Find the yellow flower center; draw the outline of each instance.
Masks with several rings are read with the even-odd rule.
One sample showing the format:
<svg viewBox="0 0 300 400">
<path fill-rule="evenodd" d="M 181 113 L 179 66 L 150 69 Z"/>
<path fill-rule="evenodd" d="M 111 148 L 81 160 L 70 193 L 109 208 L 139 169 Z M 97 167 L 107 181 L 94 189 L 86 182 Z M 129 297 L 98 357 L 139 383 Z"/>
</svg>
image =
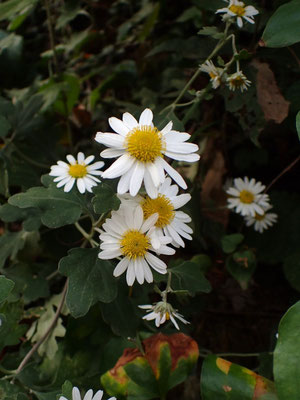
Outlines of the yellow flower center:
<svg viewBox="0 0 300 400">
<path fill-rule="evenodd" d="M 245 15 L 245 7 L 236 5 L 231 5 L 229 8 L 229 10 L 238 16 L 241 17 Z"/>
<path fill-rule="evenodd" d="M 236 87 L 242 87 L 240 86 L 244 85 L 244 79 L 240 76 L 239 76 L 235 77 L 235 78 L 231 80 L 231 84 Z"/>
<path fill-rule="evenodd" d="M 166 312 L 166 320 L 170 320 L 170 316 L 169 312 Z"/>
<path fill-rule="evenodd" d="M 249 204 L 253 202 L 254 200 L 254 195 L 250 192 L 247 190 L 242 190 L 240 193 L 240 200 L 242 203 Z"/>
<path fill-rule="evenodd" d="M 142 208 L 144 213 L 145 220 L 155 213 L 158 213 L 159 215 L 157 222 L 155 224 L 156 227 L 162 228 L 169 224 L 173 219 L 175 215 L 174 207 L 169 199 L 164 195 L 159 194 L 157 198 L 153 199 L 146 197 L 141 203 Z"/>
<path fill-rule="evenodd" d="M 149 162 L 153 162 L 157 157 L 161 156 L 166 147 L 164 141 L 163 141 L 161 132 L 156 128 L 148 125 L 143 125 L 145 126 L 137 127 L 130 131 L 127 138 L 127 150 L 130 154 L 132 156 L 138 160 L 145 163 Z"/>
<path fill-rule="evenodd" d="M 265 217 L 265 213 L 262 215 L 258 215 L 260 214 L 255 213 L 255 217 L 254 215 L 255 220 L 260 221 L 262 221 Z"/>
<path fill-rule="evenodd" d="M 81 178 L 87 175 L 87 169 L 85 165 L 83 164 L 79 164 L 75 163 L 77 164 L 70 165 L 69 170 L 69 175 L 73 177 L 74 178 Z"/>
<path fill-rule="evenodd" d="M 122 254 L 127 257 L 131 259 L 135 259 L 138 257 L 144 257 L 150 245 L 148 239 L 145 234 L 142 233 L 137 230 L 127 230 L 123 235 L 120 245 Z"/>
<path fill-rule="evenodd" d="M 209 75 L 211 79 L 213 79 L 217 78 L 218 75 L 216 73 L 212 72 L 210 72 Z"/>
</svg>

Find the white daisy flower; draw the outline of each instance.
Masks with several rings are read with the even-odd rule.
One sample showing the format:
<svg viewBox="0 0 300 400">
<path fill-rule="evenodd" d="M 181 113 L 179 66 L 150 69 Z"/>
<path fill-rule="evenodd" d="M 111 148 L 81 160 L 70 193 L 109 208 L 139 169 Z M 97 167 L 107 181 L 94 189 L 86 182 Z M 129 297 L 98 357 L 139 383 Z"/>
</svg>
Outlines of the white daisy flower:
<svg viewBox="0 0 300 400">
<path fill-rule="evenodd" d="M 246 91 L 251 84 L 251 81 L 246 78 L 242 71 L 238 71 L 233 74 L 229 75 L 228 76 L 226 80 L 227 84 L 228 85 L 230 90 L 235 91 L 236 89 L 240 89 L 242 93 L 245 89 Z"/>
<path fill-rule="evenodd" d="M 167 177 L 163 184 L 160 185 L 158 189 L 158 194 L 156 198 L 137 196 L 133 197 L 129 196 L 120 196 L 121 202 L 134 207 L 138 204 L 142 207 L 145 220 L 156 213 L 158 214 L 158 218 L 151 233 L 151 245 L 157 250 L 160 246 L 160 237 L 165 236 L 172 238 L 171 244 L 177 247 L 185 247 L 185 244 L 181 237 L 191 240 L 193 231 L 186 223 L 192 222 L 190 216 L 181 211 L 175 211 L 186 204 L 191 198 L 191 194 L 182 194 L 178 195 L 179 187 L 176 185 L 171 185 L 171 179 Z"/>
<path fill-rule="evenodd" d="M 245 3 L 241 1 L 235 0 L 230 0 L 229 3 L 228 7 L 223 8 L 216 11 L 216 13 L 225 13 L 223 17 L 225 20 L 231 18 L 236 18 L 237 20 L 237 24 L 240 29 L 243 25 L 243 21 L 242 18 L 243 18 L 247 21 L 252 24 L 256 21 L 254 21 L 253 17 L 259 13 L 257 9 L 256 9 L 252 6 L 245 6 Z"/>
<path fill-rule="evenodd" d="M 89 389 L 86 393 L 83 399 L 84 400 L 101 400 L 103 396 L 103 391 L 101 390 L 97 391 L 93 397 L 93 390 L 91 389 Z M 81 395 L 79 390 L 77 387 L 73 387 L 72 392 L 72 400 L 81 400 Z M 69 400 L 65 398 L 67 397 L 62 396 L 60 396 L 59 400 Z M 114 396 L 107 400 L 117 400 Z"/>
<path fill-rule="evenodd" d="M 152 253 L 171 255 L 175 253 L 174 249 L 170 248 L 165 245 L 171 242 L 171 238 L 163 236 L 159 238 L 160 244 L 159 248 L 154 249 L 151 244 L 151 232 L 158 217 L 157 213 L 152 215 L 145 221 L 142 208 L 138 204 L 135 208 L 121 204 L 120 210 L 113 212 L 111 218 L 106 220 L 100 231 L 100 238 L 101 242 L 100 249 L 102 250 L 98 255 L 100 259 L 112 259 L 118 257 L 122 257 L 113 272 L 114 277 L 118 277 L 127 270 L 126 275 L 127 285 L 132 286 L 136 278 L 139 284 L 143 284 L 145 279 L 148 283 L 153 282 L 153 276 L 150 267 L 157 271 L 158 273 L 163 274 L 167 273 L 167 268 L 166 264 Z"/>
<path fill-rule="evenodd" d="M 179 331 L 179 327 L 175 319 L 176 318 L 185 324 L 189 324 L 189 322 L 183 318 L 182 314 L 177 313 L 177 310 L 174 310 L 170 303 L 162 301 L 158 302 L 153 305 L 141 305 L 137 307 L 147 310 L 147 314 L 142 318 L 148 321 L 155 320 L 156 327 L 158 327 L 167 321 L 170 320 Z"/>
<path fill-rule="evenodd" d="M 264 214 L 260 215 L 256 213 L 255 214 L 254 216 L 245 216 L 245 217 L 246 226 L 248 226 L 254 225 L 254 230 L 260 232 L 258 233 L 263 233 L 263 231 L 267 229 L 275 223 L 277 222 L 278 215 L 274 213 L 268 213 L 268 212 L 272 207 L 270 204 L 269 206 L 264 208 Z"/>
<path fill-rule="evenodd" d="M 228 208 L 235 209 L 235 212 L 240 214 L 244 216 L 249 215 L 254 217 L 256 213 L 260 215 L 264 215 L 264 209 L 269 206 L 269 195 L 260 193 L 265 189 L 265 185 L 262 185 L 261 182 L 256 182 L 254 178 L 249 181 L 248 177 L 244 177 L 244 180 L 240 178 L 234 178 L 234 186 L 229 188 L 226 192 L 229 196 L 228 201 Z"/>
<path fill-rule="evenodd" d="M 191 136 L 187 133 L 178 132 L 172 129 L 172 122 L 169 122 L 161 131 L 152 124 L 153 114 L 150 109 L 145 109 L 140 116 L 139 122 L 128 112 L 124 113 L 121 120 L 114 117 L 109 118 L 109 123 L 111 127 L 116 133 L 104 133 L 98 132 L 95 137 L 96 141 L 109 147 L 100 153 L 103 158 L 118 158 L 108 169 L 103 172 L 103 178 L 114 178 L 121 177 L 118 184 L 117 191 L 120 195 L 129 191 L 133 197 L 137 194 L 143 182 L 148 195 L 153 198 L 157 196 L 157 188 L 165 180 L 165 171 L 183 189 L 187 188 L 185 181 L 177 171 L 166 162 L 163 155 L 179 161 L 192 162 L 198 161 L 200 156 L 194 153 L 199 149 L 196 144 L 186 142 Z"/>
<path fill-rule="evenodd" d="M 102 175 L 102 172 L 97 169 L 103 168 L 104 162 L 100 161 L 90 164 L 94 160 L 95 156 L 92 155 L 85 158 L 85 155 L 80 151 L 77 156 L 77 160 L 70 154 L 66 156 L 68 163 L 62 161 L 58 161 L 56 165 L 51 166 L 50 176 L 55 176 L 54 182 L 58 182 L 57 185 L 58 188 L 64 186 L 64 191 L 69 192 L 72 188 L 76 180 L 77 187 L 80 193 L 84 193 L 85 191 L 92 192 L 92 187 L 97 185 L 100 181 L 96 176 Z"/>
<path fill-rule="evenodd" d="M 216 89 L 220 86 L 221 82 L 221 78 L 223 70 L 222 68 L 217 68 L 212 61 L 206 61 L 205 63 L 200 66 L 200 70 L 204 72 L 208 73 L 211 79 L 212 85 L 213 88 Z"/>
</svg>

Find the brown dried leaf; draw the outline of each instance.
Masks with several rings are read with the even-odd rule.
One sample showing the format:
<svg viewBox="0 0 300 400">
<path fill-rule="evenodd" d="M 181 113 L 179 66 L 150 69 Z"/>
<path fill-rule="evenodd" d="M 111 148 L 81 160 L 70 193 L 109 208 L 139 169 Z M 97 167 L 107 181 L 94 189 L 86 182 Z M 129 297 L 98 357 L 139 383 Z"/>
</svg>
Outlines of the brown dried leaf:
<svg viewBox="0 0 300 400">
<path fill-rule="evenodd" d="M 287 117 L 290 103 L 284 98 L 279 89 L 273 72 L 267 63 L 262 63 L 258 60 L 254 60 L 253 64 L 257 70 L 257 93 L 258 101 L 263 111 L 266 121 L 272 120 L 279 124 Z"/>
</svg>

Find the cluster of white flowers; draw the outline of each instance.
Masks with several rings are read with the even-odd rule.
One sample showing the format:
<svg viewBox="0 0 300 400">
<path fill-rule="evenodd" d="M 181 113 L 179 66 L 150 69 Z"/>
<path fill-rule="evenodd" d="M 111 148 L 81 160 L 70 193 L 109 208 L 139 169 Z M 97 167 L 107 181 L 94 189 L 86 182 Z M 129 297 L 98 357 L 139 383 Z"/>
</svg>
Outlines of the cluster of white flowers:
<svg viewBox="0 0 300 400">
<path fill-rule="evenodd" d="M 221 84 L 223 82 L 228 86 L 230 90 L 234 91 L 239 88 L 241 91 L 247 90 L 251 83 L 239 68 L 237 65 L 237 71 L 232 74 L 227 74 L 225 68 L 216 67 L 212 61 L 207 61 L 200 66 L 200 70 L 209 74 L 213 89 L 217 89 Z"/>
<path fill-rule="evenodd" d="M 222 82 L 226 84 L 230 90 L 234 91 L 238 89 L 242 92 L 248 89 L 251 83 L 240 69 L 239 62 L 240 61 L 236 60 L 236 72 L 228 75 L 227 70 L 231 62 L 223 68 L 217 67 L 214 64 L 212 60 L 207 60 L 200 66 L 200 70 L 208 74 L 213 88 L 216 89 L 222 84 Z M 229 2 L 228 6 L 217 10 L 216 13 L 222 13 L 224 21 L 232 22 L 236 21 L 239 28 L 243 27 L 243 17 L 248 23 L 254 24 L 254 20 L 253 17 L 259 13 L 253 6 L 246 6 L 243 2 L 236 0 L 223 0 Z M 236 50 L 234 46 L 234 55 L 236 54 Z"/>
<path fill-rule="evenodd" d="M 194 162 L 199 160 L 198 145 L 187 142 L 190 137 L 188 133 L 175 131 L 170 121 L 161 131 L 153 123 L 153 112 L 146 108 L 141 114 L 138 122 L 129 112 L 124 113 L 121 120 L 115 117 L 109 118 L 109 124 L 115 133 L 105 132 L 97 132 L 95 140 L 99 143 L 108 147 L 99 154 L 104 158 L 118 158 L 104 172 L 98 171 L 105 164 L 101 161 L 91 164 L 95 156 L 86 157 L 82 152 L 78 153 L 77 160 L 71 155 L 67 155 L 68 164 L 62 161 L 51 167 L 50 175 L 55 177 L 54 182 L 58 182 L 56 187 L 64 187 L 64 192 L 69 192 L 76 182 L 79 193 L 90 192 L 100 181 L 96 176 L 110 179 L 119 178 L 117 192 L 122 204 L 117 211 L 113 211 L 98 230 L 100 234 L 100 259 L 119 259 L 113 273 L 116 278 L 126 272 L 127 285 L 132 286 L 136 280 L 140 284 L 153 282 L 153 270 L 161 274 L 167 274 L 167 266 L 158 255 L 173 255 L 176 248 L 185 246 L 184 239 L 191 240 L 192 229 L 188 224 L 192 219 L 180 209 L 191 199 L 190 194 L 185 193 L 179 194 L 179 187 L 186 190 L 187 186 L 181 175 L 165 160 L 164 156 L 179 161 Z M 165 299 L 160 303 L 159 314 L 161 318 L 156 320 L 156 326 L 170 319 L 176 327 L 175 317 L 186 323 L 182 316 L 175 311 Z M 152 314 L 148 314 L 146 319 L 158 312 L 155 304 Z M 164 312 L 161 310 L 164 303 Z M 172 185 L 172 179 L 176 182 Z"/>
<path fill-rule="evenodd" d="M 262 182 L 256 182 L 254 178 L 250 179 L 248 177 L 244 177 L 244 179 L 240 178 L 235 178 L 233 184 L 234 185 L 225 191 L 229 195 L 228 200 L 228 208 L 243 216 L 247 226 L 254 225 L 255 230 L 261 233 L 270 226 L 272 226 L 277 220 L 277 214 L 273 213 L 269 213 L 269 211 L 272 207 L 269 202 L 270 200 L 268 194 L 263 193 L 265 186 L 260 183 Z"/>
</svg>

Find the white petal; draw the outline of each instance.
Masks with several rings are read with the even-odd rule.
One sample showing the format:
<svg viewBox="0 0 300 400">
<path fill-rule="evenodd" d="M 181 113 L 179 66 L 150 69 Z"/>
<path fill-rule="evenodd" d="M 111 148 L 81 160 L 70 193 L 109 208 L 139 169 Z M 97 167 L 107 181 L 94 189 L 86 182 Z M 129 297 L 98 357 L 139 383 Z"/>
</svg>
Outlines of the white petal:
<svg viewBox="0 0 300 400">
<path fill-rule="evenodd" d="M 177 153 L 188 154 L 193 153 L 199 150 L 199 149 L 198 145 L 191 143 L 167 143 L 167 151 L 170 152 Z"/>
<path fill-rule="evenodd" d="M 140 261 L 140 258 L 136 258 L 133 262 L 134 262 L 135 275 L 137 280 L 139 284 L 143 284 L 144 282 L 144 274 L 143 265 Z"/>
<path fill-rule="evenodd" d="M 128 286 L 132 286 L 135 280 L 135 274 L 134 265 L 132 261 L 132 259 L 129 263 L 127 270 L 126 277 L 126 279 Z"/>
<path fill-rule="evenodd" d="M 85 181 L 81 178 L 78 178 L 76 184 L 77 182 L 77 187 L 80 193 L 84 193 L 86 189 L 84 182 Z"/>
<path fill-rule="evenodd" d="M 142 207 L 138 205 L 135 210 L 134 212 L 133 219 L 133 223 L 132 225 L 133 229 L 140 230 L 141 227 L 143 223 L 143 217 L 144 219 Z"/>
<path fill-rule="evenodd" d="M 98 390 L 95 394 L 93 398 L 93 400 L 102 400 L 103 395 L 103 391 L 102 390 Z"/>
<path fill-rule="evenodd" d="M 124 137 L 125 136 L 126 136 L 130 129 L 119 119 L 115 117 L 112 117 L 108 119 L 109 124 L 113 130 Z"/>
<path fill-rule="evenodd" d="M 85 160 L 85 158 L 84 153 L 80 152 L 77 154 L 77 158 L 78 164 L 83 164 Z"/>
<path fill-rule="evenodd" d="M 71 180 L 67 182 L 64 188 L 64 192 L 69 192 L 72 188 L 75 182 L 75 178 L 71 178 Z"/>
<path fill-rule="evenodd" d="M 77 387 L 73 387 L 72 392 L 72 400 L 81 400 L 81 397 L 79 389 Z"/>
<path fill-rule="evenodd" d="M 189 154 L 185 154 L 177 153 L 169 151 L 165 151 L 164 154 L 168 157 L 178 161 L 193 162 L 195 162 L 199 160 L 200 159 L 200 155 L 196 153 Z"/>
<path fill-rule="evenodd" d="M 76 159 L 71 155 L 67 155 L 66 157 L 70 164 L 72 164 L 72 165 L 76 164 Z"/>
<path fill-rule="evenodd" d="M 162 134 L 164 135 L 168 134 L 171 130 L 173 126 L 173 122 L 171 120 L 161 131 Z"/>
<path fill-rule="evenodd" d="M 149 267 L 149 266 L 145 260 L 143 259 L 141 259 L 142 264 L 144 272 L 145 280 L 149 283 L 153 282 L 153 276 L 150 268 Z"/>
<path fill-rule="evenodd" d="M 131 130 L 138 126 L 138 122 L 137 121 L 130 113 L 126 112 L 127 113 L 124 113 L 122 118 L 125 125 Z"/>
<path fill-rule="evenodd" d="M 137 161 L 135 165 L 135 167 L 132 173 L 132 174 L 129 187 L 129 191 L 131 196 L 135 196 L 138 192 L 141 186 L 144 177 L 145 165 Z"/>
<path fill-rule="evenodd" d="M 114 270 L 113 272 L 113 276 L 117 277 L 124 273 L 127 268 L 130 261 L 130 259 L 126 257 L 124 257 L 117 265 Z"/>
<path fill-rule="evenodd" d="M 164 138 L 167 143 L 167 146 L 172 143 L 181 143 L 187 141 L 192 136 L 189 134 L 184 132 L 170 131 L 164 135 Z"/>
<path fill-rule="evenodd" d="M 117 189 L 117 193 L 123 195 L 121 194 L 125 194 L 129 190 L 129 186 L 132 174 L 132 169 L 130 169 L 123 175 L 122 175 L 118 183 Z"/>
<path fill-rule="evenodd" d="M 177 330 L 179 330 L 179 327 L 176 321 L 170 312 L 170 319 L 172 323 L 173 323 Z"/>
<path fill-rule="evenodd" d="M 114 147 L 118 149 L 120 149 L 124 148 L 123 143 L 124 145 L 124 137 L 121 136 L 117 134 L 111 133 L 97 133 L 95 139 L 97 142 L 109 147 Z"/>
<path fill-rule="evenodd" d="M 95 158 L 95 156 L 93 155 L 91 155 L 87 157 L 84 162 L 86 165 L 90 164 Z"/>
<path fill-rule="evenodd" d="M 149 252 L 148 251 L 145 255 L 145 258 L 153 269 L 162 274 L 165 274 L 167 271 L 167 267 L 165 263 L 157 257 L 152 254 Z"/>
<path fill-rule="evenodd" d="M 143 126 L 144 125 L 151 125 L 152 123 L 153 118 L 153 114 L 151 110 L 147 108 L 141 113 L 139 120 L 139 125 Z"/>
<path fill-rule="evenodd" d="M 141 232 L 144 233 L 149 230 L 152 226 L 154 226 L 159 216 L 159 214 L 158 213 L 154 213 L 145 220 L 140 229 Z"/>
<path fill-rule="evenodd" d="M 175 197 L 172 201 L 174 208 L 177 209 L 181 207 L 186 204 L 186 203 L 190 201 L 191 197 L 191 195 L 186 193 Z"/>
<path fill-rule="evenodd" d="M 144 181 L 145 189 L 147 193 L 150 198 L 156 198 L 158 194 L 157 188 L 154 184 L 151 176 L 146 168 L 144 176 Z"/>
<path fill-rule="evenodd" d="M 124 154 L 114 162 L 108 169 L 104 171 L 102 177 L 105 178 L 110 178 L 110 179 L 118 177 L 126 173 L 131 167 L 134 163 L 135 159 L 131 157 L 126 154 Z"/>
<path fill-rule="evenodd" d="M 160 183 L 160 178 L 158 170 L 155 164 L 153 163 L 147 163 L 147 165 L 146 167 L 152 179 L 153 183 L 155 187 L 158 187 Z"/>
<path fill-rule="evenodd" d="M 165 170 L 170 176 L 181 188 L 186 189 L 187 189 L 187 186 L 184 180 L 178 172 L 172 167 L 163 159 L 162 160 L 163 166 Z"/>
<path fill-rule="evenodd" d="M 121 256 L 122 253 L 121 253 L 120 249 L 116 250 L 106 250 L 99 252 L 98 257 L 101 259 L 112 259 Z"/>
<path fill-rule="evenodd" d="M 89 165 L 86 167 L 87 171 L 91 173 L 91 171 L 92 171 L 102 168 L 104 166 L 104 162 L 102 161 L 98 161 L 96 162 L 91 165 Z"/>
<path fill-rule="evenodd" d="M 118 157 L 125 153 L 125 149 L 114 149 L 111 148 L 103 150 L 100 154 L 102 158 L 113 158 Z"/>
<path fill-rule="evenodd" d="M 91 389 L 89 389 L 85 395 L 83 400 L 92 400 L 93 394 L 93 390 Z"/>
</svg>

